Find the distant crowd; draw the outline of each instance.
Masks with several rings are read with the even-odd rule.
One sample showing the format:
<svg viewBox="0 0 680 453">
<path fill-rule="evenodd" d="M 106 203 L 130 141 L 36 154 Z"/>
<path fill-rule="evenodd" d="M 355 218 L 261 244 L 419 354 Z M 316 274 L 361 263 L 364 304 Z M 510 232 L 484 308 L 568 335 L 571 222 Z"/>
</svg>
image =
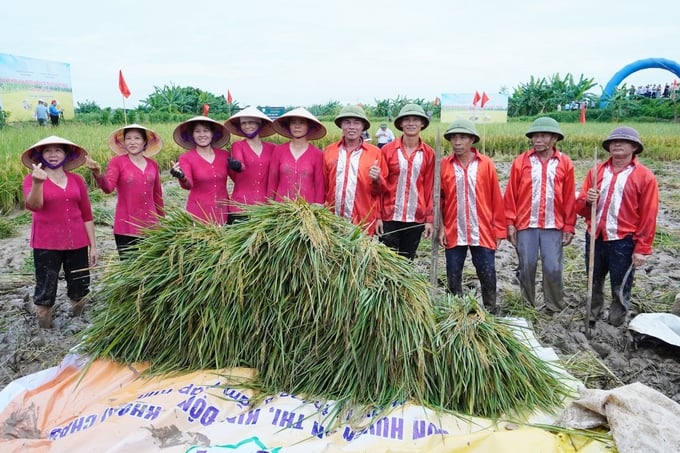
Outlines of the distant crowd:
<svg viewBox="0 0 680 453">
<path fill-rule="evenodd" d="M 637 98 L 643 97 L 652 99 L 669 98 L 674 97 L 678 88 L 678 84 L 674 82 L 675 83 L 666 83 L 664 87 L 660 84 L 654 84 L 640 85 L 637 87 L 633 85 L 628 89 L 628 97 Z"/>
</svg>

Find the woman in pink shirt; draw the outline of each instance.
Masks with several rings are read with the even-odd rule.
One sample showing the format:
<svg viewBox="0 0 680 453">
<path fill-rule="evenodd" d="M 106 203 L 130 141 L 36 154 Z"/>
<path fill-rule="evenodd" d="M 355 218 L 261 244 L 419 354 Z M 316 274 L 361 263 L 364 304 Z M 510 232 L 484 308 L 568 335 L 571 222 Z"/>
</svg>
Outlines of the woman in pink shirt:
<svg viewBox="0 0 680 453">
<path fill-rule="evenodd" d="M 113 229 L 115 240 L 119 254 L 122 257 L 126 249 L 140 241 L 140 228 L 148 228 L 158 222 L 158 217 L 163 215 L 163 203 L 161 182 L 158 164 L 150 158 L 162 149 L 162 141 L 156 132 L 137 124 L 133 124 L 116 130 L 108 138 L 109 149 L 117 155 L 108 162 L 105 175 L 101 173 L 100 165 L 88 157 L 85 164 L 92 172 L 99 187 L 107 194 L 117 190 L 117 201 Z"/>
<path fill-rule="evenodd" d="M 268 142 L 263 142 L 261 138 L 273 135 L 272 120 L 254 107 L 248 107 L 229 118 L 225 123 L 225 127 L 233 134 L 245 138 L 233 143 L 231 157 L 229 165 L 229 175 L 233 181 L 233 190 L 231 196 L 233 203 L 230 209 L 230 223 L 244 217 L 240 213 L 243 209 L 238 205 L 250 205 L 267 202 L 267 184 L 270 161 L 275 145 Z"/>
<path fill-rule="evenodd" d="M 63 267 L 67 288 L 67 294 L 71 302 L 73 316 L 79 316 L 82 312 L 89 289 L 90 277 L 89 268 L 97 263 L 97 252 L 93 216 L 86 183 L 80 175 L 69 172 L 85 162 L 87 151 L 74 143 L 56 136 L 50 136 L 38 142 L 22 153 L 22 163 L 32 172 L 24 178 L 23 187 L 25 207 L 32 212 L 30 245 L 33 249 L 36 284 L 33 299 L 40 328 L 50 328 L 52 324 L 52 308 L 55 302 L 60 271 Z"/>
<path fill-rule="evenodd" d="M 178 162 L 173 164 L 171 174 L 178 179 L 181 187 L 189 191 L 186 206 L 187 211 L 197 218 L 206 222 L 212 222 L 221 225 L 227 223 L 229 208 L 229 196 L 227 190 L 227 168 L 229 155 L 227 151 L 221 148 L 229 142 L 230 135 L 227 129 L 221 123 L 204 116 L 197 116 L 178 125 L 173 132 L 173 137 L 176 143 L 189 151 L 181 155 Z"/>
<path fill-rule="evenodd" d="M 273 128 L 278 134 L 290 139 L 292 141 L 276 146 L 270 164 L 267 191 L 267 197 L 279 201 L 286 198 L 292 200 L 300 197 L 311 203 L 324 204 L 325 186 L 323 172 L 323 152 L 308 141 L 316 140 L 326 136 L 326 129 L 310 112 L 303 108 L 297 108 L 283 115 L 274 121 Z"/>
</svg>

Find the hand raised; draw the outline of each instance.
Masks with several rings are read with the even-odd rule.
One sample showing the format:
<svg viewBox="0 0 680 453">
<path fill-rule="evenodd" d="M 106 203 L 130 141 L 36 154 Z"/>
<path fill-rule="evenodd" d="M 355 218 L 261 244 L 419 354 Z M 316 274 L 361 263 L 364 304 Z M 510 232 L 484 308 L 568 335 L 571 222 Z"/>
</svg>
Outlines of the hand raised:
<svg viewBox="0 0 680 453">
<path fill-rule="evenodd" d="M 372 166 L 370 167 L 369 171 L 369 175 L 372 180 L 377 181 L 380 177 L 380 168 L 378 160 L 375 160 Z"/>
<path fill-rule="evenodd" d="M 88 156 L 86 156 L 86 159 L 85 166 L 89 169 L 94 173 L 97 174 L 101 171 L 101 167 L 98 162 L 92 159 Z"/>
<path fill-rule="evenodd" d="M 37 163 L 39 164 L 32 164 L 33 169 L 32 173 L 32 177 L 34 181 L 45 181 L 47 178 L 47 174 L 42 168 L 42 163 Z"/>
</svg>

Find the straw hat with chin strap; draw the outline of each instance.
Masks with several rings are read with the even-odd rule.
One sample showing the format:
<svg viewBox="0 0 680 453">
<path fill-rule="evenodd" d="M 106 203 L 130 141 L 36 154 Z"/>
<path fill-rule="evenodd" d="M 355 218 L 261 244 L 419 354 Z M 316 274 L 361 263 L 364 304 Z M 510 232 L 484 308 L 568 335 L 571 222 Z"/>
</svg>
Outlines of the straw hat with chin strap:
<svg viewBox="0 0 680 453">
<path fill-rule="evenodd" d="M 196 145 L 193 139 L 193 129 L 196 123 L 203 123 L 210 127 L 213 133 L 213 139 L 211 145 L 216 148 L 221 148 L 228 144 L 230 138 L 230 134 L 226 127 L 221 123 L 206 116 L 196 116 L 179 124 L 173 132 L 173 138 L 176 143 L 183 148 L 188 149 L 193 149 Z"/>
<path fill-rule="evenodd" d="M 112 132 L 108 139 L 108 145 L 112 152 L 119 155 L 124 155 L 128 153 L 124 144 L 125 132 L 131 129 L 136 129 L 141 130 L 145 133 L 146 145 L 143 154 L 146 157 L 151 157 L 161 151 L 163 143 L 159 135 L 154 131 L 138 124 L 132 124 L 118 129 Z"/>
<path fill-rule="evenodd" d="M 240 123 L 241 119 L 248 118 L 259 120 L 261 128 L 258 134 L 261 138 L 273 135 L 275 132 L 272 126 L 272 120 L 258 109 L 252 106 L 249 106 L 233 115 L 224 123 L 224 125 L 230 133 L 242 137 L 246 137 L 245 133 L 241 130 Z"/>
<path fill-rule="evenodd" d="M 290 111 L 282 115 L 273 122 L 272 127 L 278 134 L 290 139 L 293 139 L 289 126 L 291 118 L 302 118 L 306 120 L 309 126 L 308 132 L 306 136 L 307 140 L 316 140 L 326 136 L 327 131 L 324 125 L 312 114 L 304 108 L 300 107 Z"/>
<path fill-rule="evenodd" d="M 23 165 L 32 170 L 34 164 L 42 163 L 42 150 L 49 145 L 62 147 L 66 153 L 65 162 L 62 168 L 66 171 L 74 169 L 84 164 L 88 153 L 84 148 L 70 141 L 57 136 L 50 136 L 39 141 L 27 149 L 22 153 L 21 158 Z"/>
</svg>

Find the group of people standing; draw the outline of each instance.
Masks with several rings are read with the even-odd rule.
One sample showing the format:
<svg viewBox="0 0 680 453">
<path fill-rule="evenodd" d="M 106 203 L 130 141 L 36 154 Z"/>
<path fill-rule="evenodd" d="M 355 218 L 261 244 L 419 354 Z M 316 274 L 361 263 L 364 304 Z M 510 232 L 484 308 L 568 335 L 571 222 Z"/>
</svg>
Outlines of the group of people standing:
<svg viewBox="0 0 680 453">
<path fill-rule="evenodd" d="M 612 157 L 596 168 L 597 181 L 590 173 L 576 197 L 573 161 L 555 146 L 564 137 L 557 122 L 549 118 L 538 118 L 526 132 L 532 147 L 513 160 L 507 187 L 503 195 L 494 162 L 473 147 L 480 139 L 473 122 L 457 118 L 443 134 L 453 152 L 441 160 L 440 225 L 434 226 L 435 151 L 420 137 L 431 121 L 420 105 L 406 104 L 393 122 L 400 135 L 376 146 L 361 138 L 371 125 L 361 106 L 345 106 L 333 120 L 343 136 L 322 151 L 311 142 L 326 136 L 326 127 L 304 108 L 293 109 L 274 121 L 252 106 L 244 109 L 222 123 L 201 115 L 180 123 L 173 132 L 174 141 L 185 150 L 169 171 L 188 192 L 186 210 L 198 220 L 223 225 L 243 220 L 243 206 L 301 197 L 310 203 L 324 204 L 336 214 L 356 224 L 407 259 L 414 260 L 421 238 L 430 238 L 438 231 L 438 240 L 445 249 L 447 285 L 451 293 L 463 295 L 462 270 L 469 249 L 480 283 L 483 303 L 490 311 L 497 312 L 495 250 L 506 237 L 518 251 L 520 292 L 527 303 L 536 304 L 535 281 L 539 255 L 543 266 L 543 293 L 548 311 L 563 309 L 562 250 L 573 238 L 577 213 L 590 222 L 590 206 L 597 205 L 592 320 L 597 319 L 604 305 L 604 279 L 609 272 L 613 299 L 608 322 L 622 324 L 629 307 L 633 273 L 626 269 L 641 266 L 650 253 L 658 207 L 658 189 L 654 175 L 635 158 L 644 149 L 638 133 L 630 128 L 616 128 L 602 144 Z M 157 132 L 135 123 L 113 131 L 107 142 L 114 155 L 103 171 L 82 147 L 54 135 L 40 141 L 22 153 L 22 162 L 32 171 L 24 180 L 25 207 L 33 212 L 31 239 L 36 273 L 34 301 L 40 327 L 50 328 L 59 272 L 63 267 L 74 316 L 81 313 L 89 287 L 89 268 L 97 263 L 93 218 L 85 180 L 70 170 L 85 164 L 104 193 L 118 192 L 113 231 L 119 255 L 124 260 L 128 249 L 140 242 L 141 230 L 152 226 L 165 214 L 159 168 L 152 157 L 162 149 L 163 143 Z M 263 140 L 276 133 L 289 140 L 279 145 Z M 225 150 L 232 136 L 241 137 Z M 229 194 L 228 178 L 234 183 Z"/>
<path fill-rule="evenodd" d="M 46 101 L 39 99 L 34 113 L 34 117 L 38 123 L 38 126 L 46 126 L 49 117 L 52 126 L 58 126 L 60 117 L 63 111 L 58 107 L 56 99 L 53 99 L 48 106 Z"/>
<path fill-rule="evenodd" d="M 545 307 L 552 314 L 565 308 L 563 280 L 563 250 L 573 239 L 578 214 L 584 218 L 588 227 L 595 221 L 594 261 L 591 267 L 586 259 L 586 270 L 593 275 L 590 325 L 594 324 L 603 312 L 605 278 L 609 274 L 612 300 L 607 321 L 615 327 L 624 323 L 629 310 L 634 270 L 644 264 L 651 253 L 658 211 L 658 185 L 653 173 L 635 157 L 645 149 L 638 132 L 630 127 L 615 128 L 601 144 L 611 157 L 590 170 L 577 195 L 573 161 L 556 146 L 565 137 L 556 120 L 542 116 L 534 121 L 526 133 L 531 147 L 513 160 L 505 192 L 501 191 L 495 163 L 473 146 L 481 139 L 472 121 L 456 119 L 442 135 L 451 145 L 452 153 L 441 160 L 440 177 L 440 220 L 438 241 L 445 248 L 447 285 L 450 292 L 461 295 L 464 262 L 469 251 L 480 283 L 482 300 L 488 311 L 497 312 L 495 253 L 503 239 L 508 239 L 517 251 L 520 294 L 526 303 L 536 306 L 536 279 L 539 257 L 542 265 L 542 285 Z M 413 260 L 421 238 L 430 238 L 435 230 L 433 192 L 435 154 L 419 135 L 429 124 L 429 118 L 420 106 L 411 103 L 403 107 L 393 124 L 403 135 L 377 149 L 359 138 L 371 125 L 360 107 L 346 107 L 336 119 L 344 137 L 324 150 L 324 169 L 328 185 L 326 203 L 337 214 L 364 225 L 369 234 L 377 233 L 381 241 L 406 258 Z M 586 236 L 586 258 L 590 253 L 590 232 Z"/>
</svg>

